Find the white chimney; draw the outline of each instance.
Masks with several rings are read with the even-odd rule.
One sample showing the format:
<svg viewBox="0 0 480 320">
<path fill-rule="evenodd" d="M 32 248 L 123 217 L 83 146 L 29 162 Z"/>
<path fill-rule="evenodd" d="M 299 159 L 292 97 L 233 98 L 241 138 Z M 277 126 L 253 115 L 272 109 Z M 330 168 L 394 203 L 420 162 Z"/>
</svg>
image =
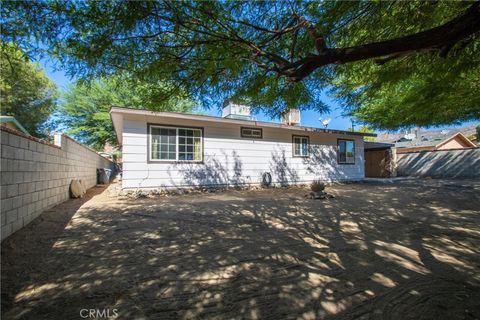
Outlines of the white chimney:
<svg viewBox="0 0 480 320">
<path fill-rule="evenodd" d="M 300 123 L 300 110 L 298 109 L 292 109 L 290 110 L 282 116 L 282 121 L 284 124 L 291 125 L 299 125 Z"/>
<path fill-rule="evenodd" d="M 250 107 L 245 105 L 236 104 L 229 101 L 225 101 L 224 107 L 222 111 L 222 117 L 227 118 L 234 119 L 247 120 L 251 120 L 251 118 Z"/>
</svg>

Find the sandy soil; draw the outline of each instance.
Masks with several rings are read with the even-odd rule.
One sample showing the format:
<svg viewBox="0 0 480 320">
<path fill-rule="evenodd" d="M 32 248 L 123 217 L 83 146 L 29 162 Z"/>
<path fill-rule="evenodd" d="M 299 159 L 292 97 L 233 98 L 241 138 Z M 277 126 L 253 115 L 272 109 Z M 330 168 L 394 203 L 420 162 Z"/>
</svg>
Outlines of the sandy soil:
<svg viewBox="0 0 480 320">
<path fill-rule="evenodd" d="M 257 191 L 236 191 L 131 200 L 109 197 L 103 188 L 91 188 L 86 199 L 69 201 L 45 213 L 31 224 L 2 243 L 2 319 L 80 319 L 80 309 L 107 309 L 119 319 L 245 319 L 480 319 L 480 182 L 464 181 L 421 180 L 384 184 L 349 184 L 330 187 L 336 199 L 318 200 L 305 199 L 305 189 L 276 189 Z"/>
</svg>

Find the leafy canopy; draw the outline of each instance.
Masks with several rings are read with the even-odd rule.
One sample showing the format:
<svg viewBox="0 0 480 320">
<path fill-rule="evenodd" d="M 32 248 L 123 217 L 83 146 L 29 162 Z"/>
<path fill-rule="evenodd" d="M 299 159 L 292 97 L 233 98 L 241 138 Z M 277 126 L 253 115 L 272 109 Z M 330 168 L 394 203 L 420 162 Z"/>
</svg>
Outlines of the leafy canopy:
<svg viewBox="0 0 480 320">
<path fill-rule="evenodd" d="M 329 108 L 320 98 L 319 92 L 327 89 L 345 105 L 345 112 L 375 127 L 390 129 L 415 125 L 436 125 L 480 118 L 480 109 L 478 101 L 480 6 L 478 2 L 412 1 L 407 2 L 367 1 L 265 1 L 261 2 L 239 1 L 165 1 L 140 2 L 114 1 L 61 1 L 7 2 L 2 5 L 2 39 L 16 42 L 34 54 L 43 48 L 60 60 L 71 74 L 87 78 L 104 77 L 125 72 L 142 81 L 173 83 L 172 90 L 180 89 L 201 99 L 205 106 L 217 104 L 227 98 L 237 98 L 277 115 L 290 108 L 311 109 L 326 112 Z"/>
<path fill-rule="evenodd" d="M 1 115 L 7 115 L 15 117 L 26 130 L 32 135 L 42 137 L 44 136 L 42 125 L 55 109 L 56 101 L 58 94 L 55 86 L 36 63 L 32 63 L 19 49 L 10 44 L 0 44 L 0 97 Z"/>
<path fill-rule="evenodd" d="M 68 134 L 97 150 L 102 150 L 106 143 L 116 147 L 117 141 L 110 117 L 109 110 L 112 105 L 128 106 L 134 108 L 138 108 L 159 111 L 193 112 L 193 104 L 186 96 L 178 95 L 165 97 L 166 93 L 171 91 L 169 87 L 161 83 L 152 84 L 143 83 L 123 77 L 111 77 L 107 79 L 98 79 L 87 83 L 80 81 L 74 84 L 64 93 L 60 102 L 58 111 L 55 116 L 57 124 L 66 127 Z"/>
</svg>

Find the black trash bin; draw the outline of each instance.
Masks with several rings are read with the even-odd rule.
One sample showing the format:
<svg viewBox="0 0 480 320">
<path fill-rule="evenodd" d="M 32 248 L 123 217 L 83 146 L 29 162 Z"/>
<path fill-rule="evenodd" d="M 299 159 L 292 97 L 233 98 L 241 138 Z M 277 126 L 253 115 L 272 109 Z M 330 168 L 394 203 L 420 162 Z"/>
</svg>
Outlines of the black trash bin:
<svg viewBox="0 0 480 320">
<path fill-rule="evenodd" d="M 100 184 L 108 184 L 110 181 L 111 172 L 112 170 L 105 168 L 100 168 L 98 169 L 97 170 L 97 183 Z"/>
</svg>

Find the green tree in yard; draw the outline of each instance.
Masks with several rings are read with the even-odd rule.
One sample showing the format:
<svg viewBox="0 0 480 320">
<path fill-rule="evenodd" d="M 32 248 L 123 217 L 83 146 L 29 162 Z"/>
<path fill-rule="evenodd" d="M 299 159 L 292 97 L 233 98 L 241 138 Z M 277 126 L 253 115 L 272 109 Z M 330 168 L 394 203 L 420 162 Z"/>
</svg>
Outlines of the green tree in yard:
<svg viewBox="0 0 480 320">
<path fill-rule="evenodd" d="M 30 62 L 26 56 L 17 48 L 13 45 L 2 43 L 0 47 L 0 97 L 1 115 L 7 115 L 15 117 L 29 133 L 35 136 L 43 137 L 42 126 L 54 110 L 58 93 L 54 84 L 49 79 L 41 68 L 35 63 Z"/>
<path fill-rule="evenodd" d="M 87 78 L 101 77 L 128 71 L 133 77 L 149 82 L 166 81 L 188 92 L 197 94 L 205 104 L 217 103 L 225 98 L 238 98 L 277 115 L 293 107 L 326 111 L 328 107 L 321 99 L 320 91 L 329 90 L 344 105 L 346 113 L 374 127 L 391 129 L 416 125 L 438 125 L 480 118 L 479 90 L 480 58 L 480 2 L 456 1 L 240 1 L 148 1 L 144 2 L 110 1 L 60 1 L 6 2 L 2 4 L 2 40 L 17 42 L 28 51 L 34 52 L 43 49 L 60 60 L 70 73 Z M 42 47 L 37 46 L 35 40 L 41 40 Z"/>
<path fill-rule="evenodd" d="M 367 126 L 362 126 L 355 132 L 366 133 L 374 133 L 374 130 L 371 128 Z M 366 141 L 375 141 L 374 137 L 364 137 L 363 140 Z M 347 131 L 352 131 L 352 128 L 348 128 Z"/>
<path fill-rule="evenodd" d="M 101 150 L 107 142 L 111 145 L 117 145 L 117 141 L 110 117 L 109 112 L 111 106 L 115 105 L 146 109 L 154 111 L 166 111 L 189 112 L 193 111 L 193 103 L 188 98 L 172 88 L 163 84 L 147 84 L 133 81 L 124 77 L 112 77 L 108 79 L 95 80 L 88 83 L 78 82 L 73 85 L 64 93 L 60 102 L 58 112 L 55 116 L 57 123 L 66 127 L 68 133 L 95 149 Z"/>
</svg>

